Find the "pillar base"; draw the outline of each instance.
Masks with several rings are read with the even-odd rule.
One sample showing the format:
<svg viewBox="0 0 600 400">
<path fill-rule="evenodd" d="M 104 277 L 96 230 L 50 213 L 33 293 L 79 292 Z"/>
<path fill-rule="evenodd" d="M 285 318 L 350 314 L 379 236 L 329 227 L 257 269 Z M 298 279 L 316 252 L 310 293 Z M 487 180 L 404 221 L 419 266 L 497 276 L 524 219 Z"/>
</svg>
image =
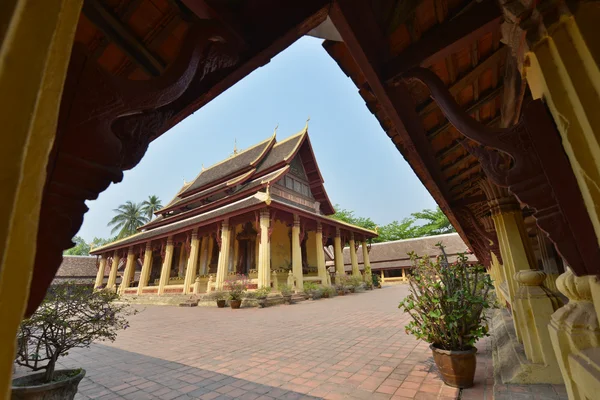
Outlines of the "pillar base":
<svg viewBox="0 0 600 400">
<path fill-rule="evenodd" d="M 493 315 L 490 319 L 490 333 L 492 341 L 492 351 L 495 377 L 504 384 L 564 384 L 563 378 L 558 368 L 543 364 L 533 363 L 526 358 L 523 344 L 518 342 L 514 328 L 513 321 L 507 310 L 492 310 Z"/>
</svg>

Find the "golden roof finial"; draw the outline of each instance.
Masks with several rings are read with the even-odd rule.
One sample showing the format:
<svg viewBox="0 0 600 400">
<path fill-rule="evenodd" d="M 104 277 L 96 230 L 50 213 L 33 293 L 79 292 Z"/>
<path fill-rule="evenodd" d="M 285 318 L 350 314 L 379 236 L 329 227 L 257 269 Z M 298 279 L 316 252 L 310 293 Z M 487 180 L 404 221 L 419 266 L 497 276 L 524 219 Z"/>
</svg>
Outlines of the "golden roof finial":
<svg viewBox="0 0 600 400">
<path fill-rule="evenodd" d="M 310 122 L 310 117 L 309 115 L 306 121 L 305 128 L 303 129 L 308 130 L 309 120 Z"/>
<path fill-rule="evenodd" d="M 234 146 L 233 155 L 234 155 L 238 154 L 237 143 L 237 138 L 234 138 Z"/>
<path fill-rule="evenodd" d="M 277 123 L 276 127 L 274 129 L 273 136 L 276 137 L 277 131 L 279 124 Z"/>
<path fill-rule="evenodd" d="M 266 187 L 266 193 L 267 199 L 265 201 L 266 204 L 269 205 L 270 205 L 271 201 L 270 188 L 270 182 L 269 182 Z"/>
<path fill-rule="evenodd" d="M 204 171 L 205 169 L 204 165 L 203 164 L 202 162 L 201 167 L 201 171 Z"/>
</svg>

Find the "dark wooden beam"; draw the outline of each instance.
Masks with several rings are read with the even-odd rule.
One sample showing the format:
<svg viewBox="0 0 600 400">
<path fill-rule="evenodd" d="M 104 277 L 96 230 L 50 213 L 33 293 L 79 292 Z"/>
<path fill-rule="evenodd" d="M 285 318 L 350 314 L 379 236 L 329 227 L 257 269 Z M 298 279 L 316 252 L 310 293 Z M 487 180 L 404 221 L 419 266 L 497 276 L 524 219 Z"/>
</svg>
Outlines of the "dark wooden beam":
<svg viewBox="0 0 600 400">
<path fill-rule="evenodd" d="M 461 136 L 458 140 L 449 147 L 441 151 L 436 154 L 436 158 L 441 160 L 451 154 L 458 149 L 462 147 L 462 143 L 467 137 Z M 492 127 L 498 126 L 497 125 L 500 121 L 500 116 L 497 116 L 485 124 Z"/>
<path fill-rule="evenodd" d="M 454 183 L 456 181 L 462 181 L 465 176 L 470 177 L 474 171 L 477 171 L 480 167 L 479 161 L 475 161 L 462 171 L 448 179 L 447 182 L 450 185 Z"/>
<path fill-rule="evenodd" d="M 458 220 L 452 211 L 449 202 L 449 193 L 438 163 L 433 153 L 424 128 L 405 84 L 401 84 L 394 87 L 386 84 L 380 74 L 381 68 L 389 59 L 389 51 L 387 39 L 382 33 L 370 8 L 366 1 L 338 0 L 333 3 L 329 16 L 343 39 L 345 45 L 366 79 L 384 114 L 390 120 L 400 139 L 399 143 L 394 140 L 400 148 L 404 149 L 403 154 L 409 162 L 419 177 L 466 242 L 468 239 Z"/>
<path fill-rule="evenodd" d="M 449 89 L 450 93 L 454 96 L 456 96 L 465 88 L 474 84 L 485 70 L 492 68 L 505 58 L 507 47 L 502 47 L 480 63 L 452 85 Z M 432 100 L 431 100 L 419 109 L 419 115 L 425 115 L 433 111 L 437 108 L 437 104 Z"/>
<path fill-rule="evenodd" d="M 224 27 L 229 34 L 237 43 L 241 47 L 246 47 L 247 45 L 245 32 L 241 23 L 223 4 L 223 2 L 209 2 L 205 0 L 181 0 L 182 3 L 201 19 L 215 19 Z"/>
<path fill-rule="evenodd" d="M 163 61 L 149 51 L 141 41 L 131 33 L 128 27 L 124 24 L 109 10 L 101 3 L 97 0 L 85 0 L 82 11 L 86 17 L 126 54 L 129 58 L 135 62 L 146 72 L 152 76 L 160 76 L 166 67 Z"/>
<path fill-rule="evenodd" d="M 468 206 L 485 202 L 487 202 L 487 197 L 483 194 L 479 195 L 477 195 L 469 197 L 458 199 L 453 201 L 451 205 L 458 207 Z"/>
<path fill-rule="evenodd" d="M 446 173 L 446 172 L 463 164 L 465 160 L 467 160 L 474 157 L 468 152 L 456 159 L 451 163 L 447 165 L 442 167 L 442 172 Z"/>
<path fill-rule="evenodd" d="M 417 42 L 403 51 L 382 68 L 382 76 L 384 81 L 395 84 L 402 80 L 401 75 L 417 65 L 427 67 L 441 59 L 447 57 L 476 39 L 489 32 L 493 32 L 498 30 L 503 19 L 502 12 L 494 1 L 488 0 L 473 4 L 465 11 L 437 27 L 430 30 Z"/>
<path fill-rule="evenodd" d="M 498 86 L 498 87 L 490 91 L 486 94 L 478 100 L 472 104 L 466 109 L 466 113 L 470 114 L 476 112 L 486 104 L 498 96 L 502 94 L 504 90 L 502 86 Z M 447 120 L 443 125 L 438 128 L 427 133 L 428 137 L 430 140 L 434 138 L 441 133 L 447 130 L 451 125 Z M 478 120 L 480 118 L 475 118 Z"/>
</svg>

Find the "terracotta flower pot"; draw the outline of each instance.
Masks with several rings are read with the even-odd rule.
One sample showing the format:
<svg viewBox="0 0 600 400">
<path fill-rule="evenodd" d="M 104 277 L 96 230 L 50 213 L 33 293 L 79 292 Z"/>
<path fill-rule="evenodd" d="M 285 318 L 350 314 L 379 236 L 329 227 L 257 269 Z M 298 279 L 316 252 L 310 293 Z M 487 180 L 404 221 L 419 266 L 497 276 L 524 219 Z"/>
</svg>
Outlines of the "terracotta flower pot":
<svg viewBox="0 0 600 400">
<path fill-rule="evenodd" d="M 55 400 L 64 399 L 69 400 L 73 399 L 78 390 L 78 385 L 85 375 L 85 370 L 81 369 L 78 374 L 53 382 L 43 384 L 39 384 L 44 375 L 44 372 L 24 376 L 13 380 L 12 393 L 11 399 L 16 400 L 27 400 L 31 399 L 40 400 Z M 65 374 L 75 373 L 75 370 L 56 370 L 54 376 L 58 377 Z"/>
<path fill-rule="evenodd" d="M 356 288 L 352 287 L 348 290 L 350 290 L 350 293 L 355 293 L 355 289 Z"/>
<path fill-rule="evenodd" d="M 450 386 L 460 388 L 468 388 L 473 386 L 474 377 L 476 368 L 476 355 L 477 349 L 473 348 L 465 351 L 456 351 L 442 350 L 430 345 L 433 355 L 434 360 L 436 364 L 444 382 Z"/>
<path fill-rule="evenodd" d="M 345 295 L 345 291 L 341 290 L 338 290 L 338 296 L 343 296 Z"/>
<path fill-rule="evenodd" d="M 242 300 L 230 300 L 230 305 L 232 309 L 239 309 L 241 305 Z"/>
<path fill-rule="evenodd" d="M 322 294 L 322 298 L 328 298 L 330 297 L 329 292 L 325 292 Z"/>
<path fill-rule="evenodd" d="M 218 308 L 224 308 L 226 304 L 226 300 L 216 300 L 216 301 Z"/>
</svg>

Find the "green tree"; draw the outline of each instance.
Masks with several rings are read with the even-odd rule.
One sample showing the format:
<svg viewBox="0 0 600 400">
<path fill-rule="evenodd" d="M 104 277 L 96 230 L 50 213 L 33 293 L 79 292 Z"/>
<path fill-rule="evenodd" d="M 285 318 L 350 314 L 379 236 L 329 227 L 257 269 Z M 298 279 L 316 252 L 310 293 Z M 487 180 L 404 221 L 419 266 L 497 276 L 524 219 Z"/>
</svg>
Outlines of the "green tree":
<svg viewBox="0 0 600 400">
<path fill-rule="evenodd" d="M 392 222 L 379 228 L 378 232 L 379 236 L 373 239 L 373 242 L 384 242 L 405 239 L 413 238 L 418 236 L 418 227 L 414 226 L 414 220 L 410 218 L 404 218 L 401 222 L 395 221 Z"/>
<path fill-rule="evenodd" d="M 411 216 L 416 220 L 421 220 L 426 222 L 417 227 L 417 236 L 429 236 L 455 232 L 457 232 L 439 206 L 435 210 L 425 209 L 420 212 L 411 213 Z"/>
<path fill-rule="evenodd" d="M 118 232 L 116 238 L 119 239 L 135 234 L 138 228 L 148 222 L 146 215 L 142 209 L 142 205 L 128 201 L 112 211 L 117 213 L 107 225 L 113 227 L 111 231 L 112 235 Z"/>
<path fill-rule="evenodd" d="M 142 207 L 142 212 L 145 213 L 146 217 L 148 221 L 152 220 L 153 216 L 155 212 L 162 208 L 162 203 L 160 199 L 155 195 L 150 195 L 147 200 L 144 200 L 141 205 Z"/>
<path fill-rule="evenodd" d="M 335 204 L 334 209 L 337 211 L 331 217 L 338 220 L 351 224 L 365 228 L 371 230 L 376 230 L 377 225 L 374 221 L 369 218 L 359 217 L 355 216 L 354 211 L 349 210 L 341 208 L 339 204 Z"/>
<path fill-rule="evenodd" d="M 89 255 L 90 250 L 90 246 L 83 238 L 79 236 L 75 236 L 72 240 L 75 244 L 75 246 L 69 249 L 65 250 L 63 254 L 66 255 L 78 255 L 82 256 L 85 255 Z"/>
</svg>

